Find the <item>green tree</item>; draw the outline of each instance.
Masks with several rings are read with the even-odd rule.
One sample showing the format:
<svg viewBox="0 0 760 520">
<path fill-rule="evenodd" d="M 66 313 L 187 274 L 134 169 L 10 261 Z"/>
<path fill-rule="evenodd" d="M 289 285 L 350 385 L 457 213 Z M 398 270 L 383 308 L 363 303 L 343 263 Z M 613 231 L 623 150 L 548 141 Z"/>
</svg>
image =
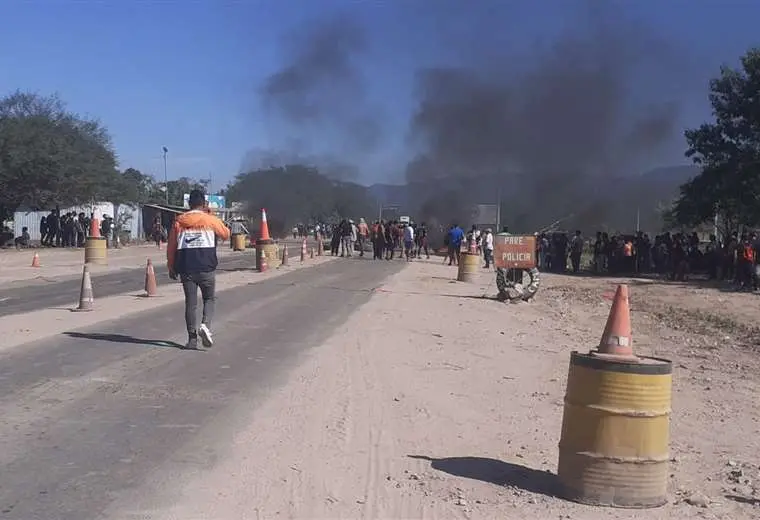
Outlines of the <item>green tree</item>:
<svg viewBox="0 0 760 520">
<path fill-rule="evenodd" d="M 317 168 L 300 164 L 293 164 L 284 166 L 261 169 L 239 174 L 225 191 L 228 200 L 245 203 L 251 217 L 257 218 L 261 208 L 266 208 L 270 231 L 279 234 L 299 223 L 333 222 L 342 217 L 349 218 L 370 217 L 374 214 L 375 202 L 370 198 L 366 188 L 354 183 L 335 181 L 320 173 Z"/>
<path fill-rule="evenodd" d="M 167 185 L 168 193 L 168 204 L 175 206 L 183 206 L 183 197 L 185 193 L 189 194 L 192 189 L 205 189 L 203 184 L 197 180 L 186 177 L 181 177 L 178 179 L 168 181 Z M 165 203 L 165 196 L 162 190 L 160 200 L 153 201 L 161 204 Z"/>
<path fill-rule="evenodd" d="M 105 128 L 97 121 L 81 117 L 68 111 L 65 104 L 56 96 L 42 96 L 32 93 L 17 91 L 0 99 L 0 210 L 5 213 L 11 213 L 22 204 L 33 208 L 46 209 L 58 205 L 83 204 L 103 197 L 109 193 L 116 175 L 116 160 L 110 136 Z"/>
<path fill-rule="evenodd" d="M 735 230 L 738 225 L 754 225 L 760 221 L 760 115 L 760 48 L 752 48 L 741 59 L 741 68 L 722 67 L 719 76 L 710 82 L 710 99 L 715 121 L 684 132 L 689 147 L 685 155 L 702 168 L 701 173 L 681 187 L 680 194 L 673 207 L 670 216 L 671 221 L 682 226 L 695 226 L 712 220 L 717 213 L 725 231 Z"/>
</svg>

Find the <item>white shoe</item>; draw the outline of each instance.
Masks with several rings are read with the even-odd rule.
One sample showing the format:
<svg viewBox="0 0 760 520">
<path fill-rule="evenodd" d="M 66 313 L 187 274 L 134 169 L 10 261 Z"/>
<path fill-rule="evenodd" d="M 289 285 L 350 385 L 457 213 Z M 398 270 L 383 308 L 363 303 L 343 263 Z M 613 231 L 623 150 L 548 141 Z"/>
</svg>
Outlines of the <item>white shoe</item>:
<svg viewBox="0 0 760 520">
<path fill-rule="evenodd" d="M 198 334 L 201 340 L 204 347 L 209 348 L 213 346 L 213 337 L 211 331 L 205 323 L 202 323 L 198 330 Z"/>
</svg>

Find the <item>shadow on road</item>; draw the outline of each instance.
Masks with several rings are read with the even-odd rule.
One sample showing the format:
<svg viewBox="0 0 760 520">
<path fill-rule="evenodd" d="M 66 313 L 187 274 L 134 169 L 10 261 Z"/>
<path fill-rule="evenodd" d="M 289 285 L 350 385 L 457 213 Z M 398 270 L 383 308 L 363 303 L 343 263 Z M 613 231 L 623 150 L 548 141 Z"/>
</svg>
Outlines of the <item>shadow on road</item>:
<svg viewBox="0 0 760 520">
<path fill-rule="evenodd" d="M 467 478 L 503 486 L 511 486 L 527 491 L 552 497 L 556 497 L 558 492 L 557 476 L 550 472 L 537 470 L 520 465 L 489 458 L 475 457 L 453 457 L 436 459 L 431 457 L 419 455 L 408 455 L 409 458 L 430 461 L 432 468 L 455 476 Z"/>
<path fill-rule="evenodd" d="M 725 498 L 729 499 L 738 503 L 752 505 L 760 505 L 760 499 L 752 497 L 746 497 L 738 495 L 726 494 Z"/>
<path fill-rule="evenodd" d="M 137 338 L 130 336 L 119 334 L 93 333 L 65 332 L 63 334 L 73 338 L 118 343 L 133 344 L 157 347 L 183 349 L 184 346 L 172 341 L 144 339 Z"/>
</svg>

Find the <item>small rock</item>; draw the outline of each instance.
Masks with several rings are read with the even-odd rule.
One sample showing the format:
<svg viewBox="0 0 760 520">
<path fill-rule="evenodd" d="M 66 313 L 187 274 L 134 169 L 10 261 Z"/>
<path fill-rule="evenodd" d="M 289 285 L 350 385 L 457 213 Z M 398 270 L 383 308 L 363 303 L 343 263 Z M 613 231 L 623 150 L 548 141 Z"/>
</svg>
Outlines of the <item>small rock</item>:
<svg viewBox="0 0 760 520">
<path fill-rule="evenodd" d="M 461 506 L 467 506 L 467 501 L 462 498 L 458 498 L 456 501 L 456 505 Z"/>
<path fill-rule="evenodd" d="M 733 467 L 737 466 L 737 464 L 736 462 L 732 460 L 728 460 L 727 465 L 731 467 Z"/>
<path fill-rule="evenodd" d="M 685 500 L 687 504 L 697 507 L 703 508 L 707 508 L 709 504 L 709 500 L 706 496 L 702 494 L 697 492 L 692 494 Z"/>
</svg>

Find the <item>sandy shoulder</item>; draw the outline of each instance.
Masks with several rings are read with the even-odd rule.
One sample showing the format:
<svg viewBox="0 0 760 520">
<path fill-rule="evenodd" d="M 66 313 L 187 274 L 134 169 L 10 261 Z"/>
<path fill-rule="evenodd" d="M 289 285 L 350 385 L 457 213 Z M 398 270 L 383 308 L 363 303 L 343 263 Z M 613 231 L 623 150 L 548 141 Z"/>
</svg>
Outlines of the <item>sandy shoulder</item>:
<svg viewBox="0 0 760 520">
<path fill-rule="evenodd" d="M 122 294 L 99 299 L 96 280 L 92 286 L 95 300 L 93 312 L 72 312 L 78 307 L 79 293 L 73 294 L 71 306 L 45 308 L 32 312 L 0 317 L 0 352 L 34 341 L 57 335 L 64 332 L 94 325 L 101 322 L 118 319 L 123 316 L 183 301 L 183 293 L 179 283 L 158 286 L 158 295 L 147 299 L 142 291 Z M 328 256 L 321 256 L 302 264 L 293 261 L 288 267 L 274 268 L 262 273 L 252 270 L 226 272 L 222 271 L 217 272 L 217 292 L 265 280 L 285 274 L 294 270 L 312 267 L 335 259 Z"/>
<path fill-rule="evenodd" d="M 548 496 L 544 491 L 554 483 L 569 352 L 590 349 L 601 334 L 614 282 L 547 275 L 535 303 L 511 305 L 480 298 L 483 293 L 495 293 L 490 274 L 478 285 L 450 283 L 454 272 L 435 262 L 418 262 L 393 277 L 322 346 L 311 351 L 289 381 L 257 409 L 250 424 L 238 433 L 226 457 L 211 471 L 184 487 L 179 505 L 151 515 L 151 519 L 356 518 L 460 518 L 571 519 L 757 518 L 757 507 L 726 496 L 753 493 L 751 486 L 730 481 L 732 471 L 741 469 L 747 480 L 759 478 L 755 458 L 758 449 L 757 360 L 747 350 L 698 347 L 712 332 L 671 329 L 656 315 L 640 311 L 633 315 L 637 352 L 670 357 L 676 361 L 673 426 L 671 502 L 661 509 L 646 511 L 588 508 Z M 632 299 L 644 300 L 646 288 L 632 288 Z M 744 375 L 734 388 L 729 384 Z"/>
</svg>

